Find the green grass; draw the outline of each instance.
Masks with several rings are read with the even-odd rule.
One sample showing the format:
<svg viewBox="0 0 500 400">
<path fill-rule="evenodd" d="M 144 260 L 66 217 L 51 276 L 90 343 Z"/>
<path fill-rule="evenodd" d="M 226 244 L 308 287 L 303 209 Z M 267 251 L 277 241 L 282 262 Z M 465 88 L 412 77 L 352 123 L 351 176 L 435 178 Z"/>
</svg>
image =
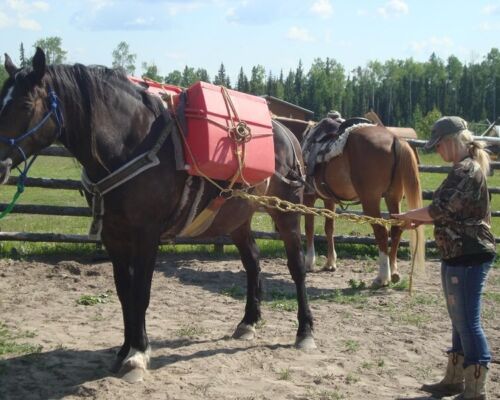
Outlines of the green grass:
<svg viewBox="0 0 500 400">
<path fill-rule="evenodd" d="M 82 295 L 79 299 L 75 300 L 78 305 L 91 306 L 99 304 L 104 304 L 109 302 L 110 300 L 110 295 L 114 292 L 112 291 L 108 291 L 108 292 L 96 295 Z"/>
<path fill-rule="evenodd" d="M 0 356 L 9 354 L 20 355 L 26 354 L 39 353 L 42 349 L 42 345 L 35 345 L 23 343 L 18 343 L 17 339 L 27 338 L 31 338 L 37 335 L 33 332 L 15 333 L 8 329 L 7 326 L 0 322 Z"/>
</svg>

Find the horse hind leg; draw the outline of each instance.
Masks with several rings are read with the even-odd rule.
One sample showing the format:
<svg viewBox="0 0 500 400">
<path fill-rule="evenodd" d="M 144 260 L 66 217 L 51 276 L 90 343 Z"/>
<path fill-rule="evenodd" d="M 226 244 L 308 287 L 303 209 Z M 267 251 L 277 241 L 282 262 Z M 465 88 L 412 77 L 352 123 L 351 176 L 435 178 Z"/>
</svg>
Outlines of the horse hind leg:
<svg viewBox="0 0 500 400">
<path fill-rule="evenodd" d="M 304 216 L 304 221 L 306 240 L 306 252 L 305 261 L 306 271 L 310 272 L 314 272 L 316 260 L 315 252 L 314 239 L 314 216 L 308 214 Z M 304 205 L 308 207 L 313 207 L 316 199 L 316 195 L 304 194 Z"/>
<path fill-rule="evenodd" d="M 337 255 L 335 250 L 334 241 L 334 236 L 335 220 L 330 218 L 326 218 L 324 225 L 325 233 L 327 244 L 327 259 L 325 265 L 323 266 L 323 270 L 333 272 L 337 270 Z M 333 200 L 324 200 L 324 205 L 326 209 L 333 211 L 336 205 Z"/>
<path fill-rule="evenodd" d="M 372 227 L 377 245 L 379 250 L 379 257 L 378 261 L 379 269 L 378 276 L 373 280 L 372 285 L 374 287 L 379 287 L 388 286 L 390 282 L 390 268 L 388 250 L 388 231 L 383 225 L 373 224 Z M 369 216 L 377 218 L 381 218 L 380 207 L 380 199 L 373 199 L 369 201 L 361 199 L 364 213 Z"/>
<path fill-rule="evenodd" d="M 259 256 L 259 250 L 251 234 L 251 220 L 250 219 L 231 234 L 233 242 L 239 251 L 242 263 L 246 272 L 247 280 L 247 294 L 245 312 L 244 316 L 233 334 L 233 338 L 245 340 L 252 340 L 255 336 L 255 326 L 261 317 L 261 311 L 260 306 L 262 295 L 262 286 L 260 273 Z"/>
<path fill-rule="evenodd" d="M 389 259 L 391 271 L 391 279 L 392 283 L 396 283 L 400 281 L 400 274 L 398 268 L 397 254 L 401 238 L 402 233 L 402 229 L 395 225 L 390 228 L 391 243 Z M 386 203 L 388 210 L 390 214 L 396 214 L 400 212 L 400 203 L 402 195 L 398 196 L 391 194 L 386 197 Z"/>
</svg>

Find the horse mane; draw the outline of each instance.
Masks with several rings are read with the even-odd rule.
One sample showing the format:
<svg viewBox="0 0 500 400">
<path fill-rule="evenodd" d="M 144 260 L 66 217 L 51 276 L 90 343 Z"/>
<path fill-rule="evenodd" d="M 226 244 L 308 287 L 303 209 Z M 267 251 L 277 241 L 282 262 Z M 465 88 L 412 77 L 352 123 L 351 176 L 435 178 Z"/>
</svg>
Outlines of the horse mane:
<svg viewBox="0 0 500 400">
<path fill-rule="evenodd" d="M 160 99 L 154 97 L 148 94 L 145 89 L 129 81 L 124 68 L 109 68 L 104 66 L 96 65 L 86 66 L 78 63 L 71 66 L 62 64 L 47 66 L 47 72 L 54 84 L 54 89 L 58 95 L 64 90 L 65 97 L 69 97 L 74 101 L 83 101 L 89 104 L 102 100 L 106 100 L 106 92 L 111 87 L 118 89 L 133 98 L 142 103 L 152 111 L 156 116 L 160 115 L 163 110 L 163 106 Z"/>
<path fill-rule="evenodd" d="M 156 118 L 164 112 L 164 107 L 161 100 L 147 93 L 146 89 L 132 83 L 128 78 L 124 68 L 110 68 L 98 65 L 92 65 L 88 66 L 78 63 L 73 65 L 60 64 L 47 66 L 48 83 L 60 99 L 63 107 L 68 115 L 80 116 L 80 120 L 75 121 L 77 128 L 85 132 L 93 132 L 95 127 L 103 123 L 103 112 L 109 109 L 110 103 L 115 101 L 117 97 L 122 97 L 123 101 L 130 103 L 129 108 L 135 110 L 139 106 L 145 106 Z M 60 140 L 70 149 L 77 149 L 79 145 L 76 132 L 70 129 L 64 129 L 64 133 Z"/>
</svg>

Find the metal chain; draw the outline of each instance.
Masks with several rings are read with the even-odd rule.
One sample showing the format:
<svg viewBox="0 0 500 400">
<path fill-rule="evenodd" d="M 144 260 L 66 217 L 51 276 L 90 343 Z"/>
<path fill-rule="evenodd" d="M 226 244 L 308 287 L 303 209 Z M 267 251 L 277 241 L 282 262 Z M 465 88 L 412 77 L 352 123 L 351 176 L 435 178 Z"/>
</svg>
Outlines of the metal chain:
<svg viewBox="0 0 500 400">
<path fill-rule="evenodd" d="M 241 190 L 224 189 L 220 194 L 227 199 L 232 198 L 240 198 L 252 201 L 263 207 L 274 209 L 284 212 L 297 212 L 306 215 L 320 216 L 326 218 L 332 219 L 339 218 L 347 220 L 354 223 L 361 224 L 365 223 L 383 225 L 387 230 L 392 226 L 403 226 L 405 221 L 394 219 L 387 219 L 349 213 L 337 214 L 335 211 L 321 208 L 310 207 L 300 204 L 293 203 L 279 198 L 275 196 L 261 196 L 253 195 Z"/>
</svg>

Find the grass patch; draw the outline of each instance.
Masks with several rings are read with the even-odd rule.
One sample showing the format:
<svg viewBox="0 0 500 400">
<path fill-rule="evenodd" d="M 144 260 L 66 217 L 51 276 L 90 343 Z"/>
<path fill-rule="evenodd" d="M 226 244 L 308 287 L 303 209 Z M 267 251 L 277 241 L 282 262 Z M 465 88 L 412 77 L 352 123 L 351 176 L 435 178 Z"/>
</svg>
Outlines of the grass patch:
<svg viewBox="0 0 500 400">
<path fill-rule="evenodd" d="M 106 291 L 108 292 L 96 295 L 82 295 L 79 299 L 75 300 L 78 305 L 91 306 L 108 303 L 110 301 L 110 297 L 111 291 Z"/>
<path fill-rule="evenodd" d="M 344 341 L 345 351 L 349 353 L 355 353 L 359 350 L 360 346 L 359 342 L 355 340 L 351 339 Z"/>
<path fill-rule="evenodd" d="M 358 290 L 348 289 L 337 289 L 310 297 L 310 301 L 325 301 L 340 304 L 362 305 L 366 304 L 368 300 L 367 295 L 362 292 Z"/>
<path fill-rule="evenodd" d="M 206 331 L 204 328 L 192 326 L 182 326 L 181 328 L 176 331 L 176 335 L 183 338 L 187 338 L 192 339 L 205 333 Z"/>
<path fill-rule="evenodd" d="M 14 334 L 8 330 L 7 326 L 0 322 L 0 356 L 9 354 L 20 355 L 38 353 L 40 353 L 42 349 L 42 345 L 35 345 L 23 343 L 18 343 L 17 340 L 24 338 L 32 338 L 37 335 L 32 332 L 27 332 L 20 334 Z"/>
<path fill-rule="evenodd" d="M 233 284 L 231 287 L 222 289 L 220 292 L 223 295 L 231 297 L 238 300 L 241 300 L 245 298 L 246 290 L 240 286 L 238 285 Z"/>
<path fill-rule="evenodd" d="M 284 380 L 288 381 L 291 380 L 291 372 L 289 368 L 286 368 L 279 371 L 279 375 L 278 379 L 280 380 Z"/>
</svg>

